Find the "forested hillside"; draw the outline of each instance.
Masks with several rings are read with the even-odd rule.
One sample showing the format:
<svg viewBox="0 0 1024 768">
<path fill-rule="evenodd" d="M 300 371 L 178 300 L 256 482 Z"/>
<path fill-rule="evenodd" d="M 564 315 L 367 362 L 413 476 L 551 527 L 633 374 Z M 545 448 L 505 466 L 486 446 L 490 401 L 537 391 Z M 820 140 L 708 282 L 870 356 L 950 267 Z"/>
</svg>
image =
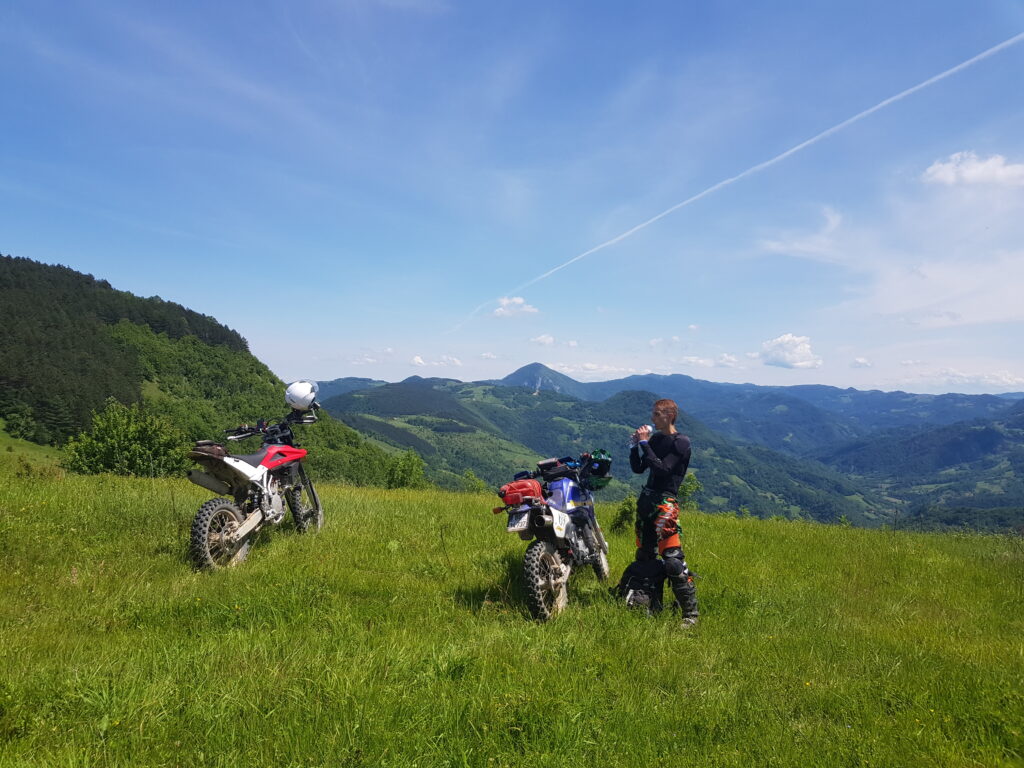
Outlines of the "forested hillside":
<svg viewBox="0 0 1024 768">
<path fill-rule="evenodd" d="M 284 416 L 283 383 L 249 351 L 245 339 L 213 319 L 157 297 L 145 299 L 112 288 L 109 283 L 61 266 L 44 265 L 27 259 L 0 256 L 0 415 L 9 434 L 43 444 L 60 443 L 89 426 L 92 412 L 102 409 L 108 397 L 126 404 L 142 402 L 148 412 L 165 417 L 188 440 L 219 437 L 223 429 L 245 422 Z M 329 417 L 314 426 L 303 428 L 300 439 L 311 452 L 311 464 L 320 477 L 383 485 L 390 454 Z"/>
<path fill-rule="evenodd" d="M 821 461 L 841 471 L 857 476 L 877 490 L 907 501 L 909 518 L 917 522 L 942 527 L 970 526 L 980 528 L 1001 529 L 1024 525 L 1024 401 L 1004 406 L 1002 412 L 993 419 L 979 419 L 947 425 L 891 430 L 821 453 Z"/>
<path fill-rule="evenodd" d="M 60 441 L 87 426 L 91 410 L 99 408 L 110 395 L 125 403 L 139 400 L 144 374 L 139 356 L 112 333 L 112 327 L 122 321 L 149 329 L 174 341 L 188 336 L 203 344 L 218 346 L 230 351 L 248 353 L 245 339 L 209 317 L 156 297 L 145 299 L 112 288 L 109 283 L 61 266 L 44 265 L 27 259 L 0 255 L 0 413 L 18 434 L 40 443 Z"/>
</svg>

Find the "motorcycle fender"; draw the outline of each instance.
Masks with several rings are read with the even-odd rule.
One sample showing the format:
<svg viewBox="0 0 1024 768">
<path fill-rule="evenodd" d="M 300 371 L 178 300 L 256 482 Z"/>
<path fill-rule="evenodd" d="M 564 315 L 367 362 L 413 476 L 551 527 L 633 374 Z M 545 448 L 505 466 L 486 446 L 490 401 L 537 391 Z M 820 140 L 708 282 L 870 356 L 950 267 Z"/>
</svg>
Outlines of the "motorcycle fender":
<svg viewBox="0 0 1024 768">
<path fill-rule="evenodd" d="M 238 473 L 253 482 L 259 482 L 266 471 L 264 467 L 255 467 L 243 461 L 227 456 L 221 459 L 225 464 Z"/>
<path fill-rule="evenodd" d="M 194 469 L 188 471 L 187 476 L 190 481 L 219 495 L 230 495 L 231 489 L 227 484 L 207 473 Z"/>
<path fill-rule="evenodd" d="M 552 527 L 557 537 L 564 538 L 568 527 L 571 521 L 569 515 L 552 508 L 550 511 L 553 518 Z"/>
</svg>

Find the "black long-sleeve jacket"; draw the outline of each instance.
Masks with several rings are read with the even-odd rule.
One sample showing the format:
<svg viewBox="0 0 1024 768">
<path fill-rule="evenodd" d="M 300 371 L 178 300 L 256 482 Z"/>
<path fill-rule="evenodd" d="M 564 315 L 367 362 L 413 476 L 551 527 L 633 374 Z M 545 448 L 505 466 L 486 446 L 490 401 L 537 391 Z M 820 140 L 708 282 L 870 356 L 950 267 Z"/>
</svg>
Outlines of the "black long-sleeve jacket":
<svg viewBox="0 0 1024 768">
<path fill-rule="evenodd" d="M 659 433 L 653 435 L 648 441 L 637 444 L 630 450 L 630 465 L 633 473 L 641 473 L 649 469 L 650 473 L 645 486 L 656 492 L 664 492 L 675 495 L 687 471 L 691 455 L 691 443 L 687 436 L 677 432 L 670 435 Z"/>
</svg>

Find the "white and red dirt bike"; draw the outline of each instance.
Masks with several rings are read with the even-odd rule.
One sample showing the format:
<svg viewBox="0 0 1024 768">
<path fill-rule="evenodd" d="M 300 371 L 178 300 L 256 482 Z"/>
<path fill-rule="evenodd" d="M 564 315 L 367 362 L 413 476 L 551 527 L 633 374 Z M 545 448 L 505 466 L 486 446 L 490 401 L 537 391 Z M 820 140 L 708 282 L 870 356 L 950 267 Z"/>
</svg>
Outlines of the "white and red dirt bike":
<svg viewBox="0 0 1024 768">
<path fill-rule="evenodd" d="M 286 506 L 291 512 L 296 530 L 302 532 L 319 530 L 323 523 L 323 511 L 318 495 L 302 463 L 308 452 L 294 443 L 293 425 L 315 423 L 315 403 L 309 411 L 294 410 L 280 422 L 271 423 L 261 420 L 254 426 L 245 425 L 225 432 L 228 442 L 261 435 L 263 443 L 259 451 L 250 455 L 231 455 L 222 444 L 207 440 L 197 442 L 189 454 L 203 469 L 188 471 L 189 480 L 219 495 L 199 507 L 191 527 L 189 554 L 196 569 L 210 570 L 234 565 L 244 560 L 259 531 L 266 525 L 278 525 L 285 519 Z"/>
</svg>

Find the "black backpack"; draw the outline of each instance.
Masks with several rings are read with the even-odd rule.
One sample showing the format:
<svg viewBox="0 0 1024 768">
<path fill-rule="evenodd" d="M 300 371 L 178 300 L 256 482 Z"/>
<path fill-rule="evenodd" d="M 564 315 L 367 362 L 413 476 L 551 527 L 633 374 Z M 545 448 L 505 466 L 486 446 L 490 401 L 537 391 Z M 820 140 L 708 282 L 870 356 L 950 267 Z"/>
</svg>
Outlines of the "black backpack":
<svg viewBox="0 0 1024 768">
<path fill-rule="evenodd" d="M 625 569 L 619 582 L 612 590 L 613 594 L 624 600 L 629 607 L 646 610 L 649 616 L 658 613 L 663 609 L 663 590 L 666 574 L 664 563 L 659 559 L 634 561 Z"/>
</svg>

